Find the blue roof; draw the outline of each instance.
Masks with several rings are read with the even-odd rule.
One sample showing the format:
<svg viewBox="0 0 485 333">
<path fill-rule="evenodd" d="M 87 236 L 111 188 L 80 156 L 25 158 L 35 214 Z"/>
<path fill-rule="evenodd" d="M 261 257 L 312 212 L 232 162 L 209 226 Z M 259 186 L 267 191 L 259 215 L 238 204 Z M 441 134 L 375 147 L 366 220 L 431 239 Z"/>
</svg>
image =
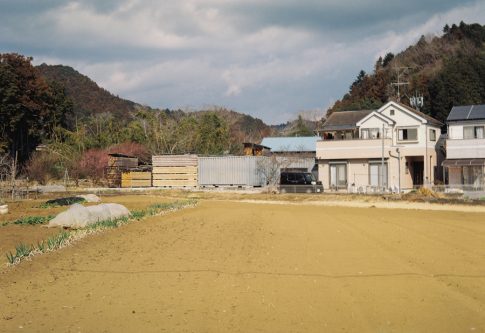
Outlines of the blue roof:
<svg viewBox="0 0 485 333">
<path fill-rule="evenodd" d="M 314 136 L 312 137 L 267 137 L 263 139 L 261 145 L 271 148 L 272 152 L 316 152 L 316 142 L 322 139 L 318 136 Z"/>
</svg>

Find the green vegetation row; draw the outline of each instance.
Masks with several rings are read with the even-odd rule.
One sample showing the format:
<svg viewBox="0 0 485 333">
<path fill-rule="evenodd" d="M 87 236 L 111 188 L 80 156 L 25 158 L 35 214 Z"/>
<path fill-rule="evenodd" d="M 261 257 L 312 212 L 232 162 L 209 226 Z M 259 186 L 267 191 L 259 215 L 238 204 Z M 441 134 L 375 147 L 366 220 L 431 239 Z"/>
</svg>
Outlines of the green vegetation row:
<svg viewBox="0 0 485 333">
<path fill-rule="evenodd" d="M 30 216 L 22 217 L 16 220 L 12 221 L 7 221 L 2 223 L 1 226 L 5 226 L 9 224 L 24 225 L 32 225 L 45 224 L 49 222 L 54 216 L 53 215 L 50 215 L 46 216 Z"/>
<path fill-rule="evenodd" d="M 16 246 L 15 252 L 10 252 L 6 254 L 9 265 L 13 265 L 19 263 L 24 259 L 36 254 L 44 253 L 56 250 L 66 246 L 87 235 L 107 229 L 113 229 L 134 221 L 138 221 L 144 218 L 161 214 L 162 213 L 177 210 L 196 205 L 197 201 L 190 199 L 177 201 L 170 203 L 161 203 L 153 204 L 145 209 L 132 211 L 130 216 L 107 220 L 99 221 L 86 227 L 86 228 L 61 232 L 48 238 L 47 240 L 40 242 L 35 245 L 27 245 L 22 243 Z"/>
</svg>

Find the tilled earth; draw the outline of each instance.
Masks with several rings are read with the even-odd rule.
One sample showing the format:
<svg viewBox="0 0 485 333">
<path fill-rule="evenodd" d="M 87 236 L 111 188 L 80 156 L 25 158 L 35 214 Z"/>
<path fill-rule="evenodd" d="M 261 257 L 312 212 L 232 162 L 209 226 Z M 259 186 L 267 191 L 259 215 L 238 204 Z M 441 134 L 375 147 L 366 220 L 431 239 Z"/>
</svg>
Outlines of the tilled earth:
<svg viewBox="0 0 485 333">
<path fill-rule="evenodd" d="M 485 332 L 485 214 L 435 211 L 295 205 L 291 206 L 203 200 L 198 206 L 162 216 L 154 217 L 86 238 L 70 247 L 26 261 L 15 267 L 3 268 L 0 275 L 0 331 L 5 332 L 337 332 Z"/>
</svg>

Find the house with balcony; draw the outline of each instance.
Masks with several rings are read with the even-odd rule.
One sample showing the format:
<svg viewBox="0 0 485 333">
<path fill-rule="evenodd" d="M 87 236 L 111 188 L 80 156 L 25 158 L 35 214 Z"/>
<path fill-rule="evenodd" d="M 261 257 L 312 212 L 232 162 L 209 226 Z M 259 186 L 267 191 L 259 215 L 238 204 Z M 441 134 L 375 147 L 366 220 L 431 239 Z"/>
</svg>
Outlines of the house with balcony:
<svg viewBox="0 0 485 333">
<path fill-rule="evenodd" d="M 448 116 L 447 121 L 448 133 L 446 141 L 446 159 L 442 164 L 447 181 L 450 188 L 456 188 L 466 190 L 484 190 L 485 184 L 485 105 L 470 105 L 466 106 L 457 106 L 453 107 Z"/>
<path fill-rule="evenodd" d="M 417 110 L 398 102 L 390 101 L 380 108 L 376 110 L 344 111 L 332 113 L 327 119 L 319 133 L 322 139 L 317 142 L 316 153 L 319 171 L 319 179 L 323 184 L 325 188 L 358 192 L 388 191 L 399 191 L 411 189 L 425 185 L 433 185 L 437 173 L 438 143 L 441 133 L 441 122 Z"/>
</svg>

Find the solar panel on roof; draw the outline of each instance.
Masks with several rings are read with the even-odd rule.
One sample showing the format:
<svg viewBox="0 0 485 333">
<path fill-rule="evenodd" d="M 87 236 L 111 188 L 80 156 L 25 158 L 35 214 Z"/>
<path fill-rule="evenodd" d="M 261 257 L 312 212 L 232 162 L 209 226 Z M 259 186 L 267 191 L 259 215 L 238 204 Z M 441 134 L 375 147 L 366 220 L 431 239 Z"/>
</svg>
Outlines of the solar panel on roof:
<svg viewBox="0 0 485 333">
<path fill-rule="evenodd" d="M 466 120 L 468 115 L 471 108 L 471 106 L 456 106 L 454 107 L 453 107 L 449 114 L 447 118 L 447 121 L 453 121 L 462 120 Z"/>
<path fill-rule="evenodd" d="M 485 105 L 474 105 L 468 117 L 468 119 L 485 119 Z"/>
</svg>

